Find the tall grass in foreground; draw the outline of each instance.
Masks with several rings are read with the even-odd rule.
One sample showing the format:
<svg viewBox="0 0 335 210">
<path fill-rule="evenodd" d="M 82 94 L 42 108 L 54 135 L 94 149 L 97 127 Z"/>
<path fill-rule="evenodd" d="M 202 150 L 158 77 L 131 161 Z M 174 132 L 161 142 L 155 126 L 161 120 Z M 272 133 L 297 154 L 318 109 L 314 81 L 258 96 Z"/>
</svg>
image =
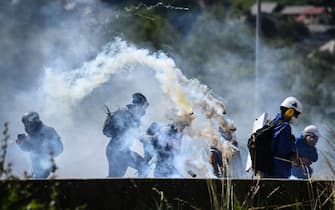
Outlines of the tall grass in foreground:
<svg viewBox="0 0 335 210">
<path fill-rule="evenodd" d="M 204 197 L 204 202 L 210 205 L 212 210 L 237 209 L 235 210 L 246 209 L 254 210 L 259 209 L 335 209 L 335 186 L 334 182 L 327 182 L 326 185 L 321 183 L 320 185 L 311 179 L 303 183 L 307 183 L 307 194 L 302 201 L 293 193 L 291 196 L 286 189 L 290 180 L 283 181 L 277 185 L 268 180 L 256 179 L 251 181 L 252 185 L 248 186 L 238 185 L 229 177 L 222 179 L 207 179 L 207 183 L 208 197 Z M 35 197 L 36 193 L 36 186 L 38 186 L 31 183 L 26 185 L 19 185 L 5 181 L 11 179 L 20 179 L 12 175 L 12 164 L 6 164 L 6 157 L 9 139 L 10 139 L 8 122 L 4 124 L 3 136 L 0 141 L 1 150 L 0 151 L 0 179 L 4 182 L 0 182 L 0 209 L 6 210 L 15 209 L 41 209 L 52 210 L 61 209 L 61 205 L 59 199 L 63 189 L 59 187 L 58 183 L 54 182 L 50 188 L 44 190 L 43 194 L 45 194 L 47 198 L 43 201 Z M 167 196 L 163 191 L 154 187 L 152 190 L 156 192 L 158 197 L 153 198 L 152 202 L 141 204 L 147 207 L 146 209 L 157 209 L 161 210 L 170 209 L 202 209 L 195 204 L 174 195 Z M 335 130 L 330 129 L 327 141 L 332 151 L 335 151 Z M 335 175 L 335 170 L 332 163 L 335 161 L 335 154 L 329 153 L 325 153 L 327 163 Z M 57 166 L 52 158 L 53 167 L 53 171 L 51 178 L 56 177 Z M 85 204 L 74 209 L 88 209 Z M 229 174 L 229 168 L 226 168 L 227 174 Z M 282 199 L 286 199 L 283 203 Z"/>
<path fill-rule="evenodd" d="M 335 177 L 335 168 L 333 164 L 335 161 L 335 152 L 334 154 L 335 148 L 335 129 L 334 129 L 331 125 L 327 126 L 327 133 L 325 137 L 326 142 L 329 149 L 330 150 L 322 152 L 322 156 L 323 155 L 326 162 L 332 173 L 333 177 Z M 335 209 L 335 184 L 333 184 L 332 192 L 328 199 L 332 201 L 332 209 Z"/>
<path fill-rule="evenodd" d="M 246 209 L 250 210 L 263 209 L 329 209 L 335 209 L 335 181 L 315 181 L 311 179 L 305 180 L 268 180 L 257 177 L 253 180 L 249 182 L 251 186 L 236 185 L 238 180 L 235 181 L 228 177 L 220 180 L 211 179 L 207 180 L 208 191 L 210 199 L 211 209 L 215 210 L 232 209 Z M 332 143 L 332 151 L 335 151 L 335 130 L 331 130 L 328 140 L 330 145 Z M 327 159 L 331 168 L 335 171 L 331 163 L 335 161 L 335 154 L 330 153 L 331 160 Z M 295 189 L 296 185 L 304 188 L 302 189 Z M 240 194 L 246 192 L 244 196 Z M 219 180 L 221 184 L 217 184 Z"/>
<path fill-rule="evenodd" d="M 327 128 L 327 134 L 324 136 L 327 144 L 327 148 L 330 148 L 326 151 L 321 151 L 321 154 L 324 156 L 326 163 L 330 169 L 332 173 L 333 177 L 335 177 L 335 168 L 333 164 L 335 161 L 335 152 L 334 154 L 335 148 L 335 129 L 329 126 Z"/>
<path fill-rule="evenodd" d="M 3 134 L 3 138 L 0 142 L 0 179 L 19 179 L 13 175 L 12 174 L 12 164 L 8 162 L 6 166 L 6 158 L 8 145 L 10 136 L 9 133 L 9 125 L 6 121 L 6 123 L 4 123 L 4 129 L 2 133 Z"/>
<path fill-rule="evenodd" d="M 42 201 L 35 197 L 33 192 L 37 190 L 43 190 L 41 189 L 36 189 L 34 185 L 29 183 L 25 185 L 18 185 L 14 183 L 5 183 L 6 180 L 19 180 L 19 177 L 12 174 L 12 163 L 6 163 L 6 158 L 8 146 L 10 140 L 9 129 L 9 123 L 4 123 L 3 137 L 0 141 L 0 187 L 0 209 L 3 210 L 21 209 L 38 210 L 54 210 L 61 209 L 59 202 L 60 193 L 59 187 L 56 181 L 48 190 L 44 188 L 43 193 L 48 197 L 47 201 Z M 51 154 L 51 159 L 52 167 L 51 171 L 50 180 L 56 177 L 57 166 Z M 81 210 L 86 209 L 84 204 L 75 208 L 75 210 Z M 31 178 L 30 176 L 24 175 L 24 179 Z M 1 182 L 2 179 L 5 182 Z"/>
<path fill-rule="evenodd" d="M 295 186 L 303 187 L 303 192 L 302 189 L 295 189 L 291 187 L 287 187 L 288 182 L 293 182 L 291 181 L 280 181 L 276 184 L 271 184 L 272 180 L 266 180 L 256 179 L 253 186 L 249 186 L 249 192 L 241 190 L 241 186 L 235 186 L 234 181 L 223 179 L 222 178 L 221 183 L 222 188 L 218 185 L 217 180 L 208 180 L 208 187 L 211 205 L 211 209 L 215 210 L 232 209 L 236 210 L 245 209 L 255 210 L 258 209 L 329 209 L 335 209 L 335 187 L 334 182 L 319 184 L 318 182 L 308 181 L 301 182 L 301 183 Z M 240 193 L 246 193 L 243 195 Z"/>
</svg>

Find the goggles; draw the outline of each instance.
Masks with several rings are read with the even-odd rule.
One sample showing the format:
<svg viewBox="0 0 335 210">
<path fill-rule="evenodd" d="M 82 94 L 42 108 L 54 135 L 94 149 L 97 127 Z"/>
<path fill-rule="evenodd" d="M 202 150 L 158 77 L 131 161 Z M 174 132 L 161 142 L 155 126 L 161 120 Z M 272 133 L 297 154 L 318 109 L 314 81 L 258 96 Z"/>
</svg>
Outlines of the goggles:
<svg viewBox="0 0 335 210">
<path fill-rule="evenodd" d="M 295 110 L 294 111 L 294 117 L 297 118 L 298 118 L 300 114 L 301 113 Z"/>
<path fill-rule="evenodd" d="M 318 136 L 314 135 L 316 134 L 310 133 L 306 133 L 305 136 L 306 134 L 306 138 L 307 136 L 311 138 L 312 141 L 317 141 L 318 140 Z"/>
</svg>

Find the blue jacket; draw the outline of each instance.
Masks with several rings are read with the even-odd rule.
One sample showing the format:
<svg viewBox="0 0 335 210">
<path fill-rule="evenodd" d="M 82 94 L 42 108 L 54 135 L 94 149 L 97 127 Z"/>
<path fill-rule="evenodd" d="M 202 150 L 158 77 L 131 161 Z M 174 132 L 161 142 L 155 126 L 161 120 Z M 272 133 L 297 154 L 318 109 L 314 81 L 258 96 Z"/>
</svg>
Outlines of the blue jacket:
<svg viewBox="0 0 335 210">
<path fill-rule="evenodd" d="M 277 114 L 277 116 L 272 120 L 275 121 L 281 119 L 282 121 L 277 124 L 274 129 L 274 132 L 272 144 L 272 150 L 274 154 L 273 165 L 273 169 L 271 175 L 271 177 L 278 178 L 286 178 L 290 177 L 291 173 L 291 164 L 290 160 L 291 156 L 295 151 L 295 147 L 294 140 L 293 135 L 292 137 L 291 127 L 288 121 L 285 121 L 285 120 L 282 114 Z M 275 159 L 279 158 L 283 160 Z"/>
<path fill-rule="evenodd" d="M 295 145 L 296 145 L 296 149 L 298 153 L 300 158 L 306 158 L 310 160 L 312 162 L 316 162 L 318 159 L 318 154 L 316 148 L 313 146 L 308 145 L 308 144 L 305 140 L 303 135 L 299 136 L 301 137 L 296 138 Z M 297 166 L 293 165 L 292 170 L 292 175 L 298 178 L 306 179 L 309 178 L 312 174 L 312 169 L 309 165 Z"/>
</svg>

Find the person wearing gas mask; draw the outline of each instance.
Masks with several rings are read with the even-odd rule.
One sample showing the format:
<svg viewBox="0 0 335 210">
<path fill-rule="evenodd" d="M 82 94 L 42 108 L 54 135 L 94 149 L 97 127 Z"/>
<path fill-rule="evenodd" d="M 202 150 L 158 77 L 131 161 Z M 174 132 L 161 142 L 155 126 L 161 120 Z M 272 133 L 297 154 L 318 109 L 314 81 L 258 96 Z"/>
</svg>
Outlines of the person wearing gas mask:
<svg viewBox="0 0 335 210">
<path fill-rule="evenodd" d="M 156 151 L 154 146 L 153 143 L 157 141 L 158 135 L 162 126 L 156 122 L 152 122 L 148 128 L 147 129 L 145 134 L 141 137 L 140 141 L 142 142 L 144 150 L 144 159 L 148 164 L 156 154 Z"/>
<path fill-rule="evenodd" d="M 179 177 L 181 176 L 178 171 L 175 167 L 174 163 L 174 159 L 175 155 L 179 152 L 181 143 L 182 133 L 183 128 L 179 127 L 175 124 L 170 124 L 166 126 L 163 126 L 160 130 L 152 140 L 152 144 L 156 152 L 157 156 L 156 166 L 154 172 L 154 177 Z"/>
<path fill-rule="evenodd" d="M 280 178 L 289 178 L 291 174 L 291 167 L 292 161 L 297 162 L 297 157 L 294 144 L 295 140 L 290 124 L 294 118 L 298 118 L 302 111 L 302 106 L 299 100 L 294 97 L 290 96 L 283 101 L 280 106 L 280 114 L 279 112 L 272 122 L 276 122 L 275 124 L 273 137 L 272 141 L 273 163 L 273 168 L 271 174 L 265 174 L 264 178 L 265 177 Z"/>
<path fill-rule="evenodd" d="M 107 146 L 106 153 L 108 161 L 109 172 L 108 173 L 108 177 L 120 177 L 124 176 L 128 166 L 138 170 L 139 176 L 142 177 L 146 176 L 146 163 L 142 157 L 138 154 L 130 149 L 132 141 L 135 137 L 136 131 L 139 127 L 141 122 L 141 118 L 145 115 L 146 110 L 149 105 L 146 98 L 143 94 L 139 93 L 134 93 L 132 96 L 132 103 L 127 105 L 123 108 L 111 113 L 106 106 L 107 117 L 104 123 L 103 128 L 103 134 L 111 139 Z"/>
<path fill-rule="evenodd" d="M 63 152 L 63 145 L 59 136 L 54 128 L 44 125 L 42 121 L 41 121 L 37 112 L 29 112 L 24 114 L 22 118 L 22 122 L 25 128 L 27 135 L 23 133 L 17 135 L 17 139 L 16 142 L 22 151 L 29 152 L 32 164 L 31 175 L 34 178 L 47 178 L 51 172 L 53 166 L 51 160 L 55 157 L 59 155 Z"/>
<path fill-rule="evenodd" d="M 181 147 L 184 129 L 190 125 L 193 119 L 193 112 L 182 116 L 174 122 L 164 126 L 162 126 L 155 122 L 153 122 L 147 130 L 147 135 L 143 142 L 145 146 L 146 159 L 150 160 L 154 155 L 156 158 L 154 173 L 154 177 L 165 177 L 163 178 L 172 177 L 182 177 L 181 173 L 177 169 L 175 166 L 175 160 L 176 156 L 180 154 Z M 193 177 L 197 176 L 190 169 L 187 173 Z"/>
<path fill-rule="evenodd" d="M 292 165 L 292 169 L 291 171 L 293 176 L 297 178 L 306 179 L 311 178 L 313 171 L 311 167 L 312 163 L 317 161 L 318 159 L 318 155 L 316 147 L 315 147 L 318 140 L 320 136 L 318 129 L 315 125 L 310 125 L 306 127 L 305 127 L 301 136 L 297 138 L 296 139 L 295 143 L 297 152 L 299 157 L 299 165 L 294 164 Z"/>
</svg>

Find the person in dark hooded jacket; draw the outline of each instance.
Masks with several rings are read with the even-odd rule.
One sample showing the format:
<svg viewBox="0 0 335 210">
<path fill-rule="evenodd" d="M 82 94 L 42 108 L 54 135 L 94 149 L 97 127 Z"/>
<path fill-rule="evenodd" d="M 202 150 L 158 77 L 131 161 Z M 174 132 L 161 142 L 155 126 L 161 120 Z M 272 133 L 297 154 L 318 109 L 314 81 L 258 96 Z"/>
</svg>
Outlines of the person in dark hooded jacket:
<svg viewBox="0 0 335 210">
<path fill-rule="evenodd" d="M 42 121 L 41 121 L 37 112 L 28 112 L 23 115 L 22 120 L 23 125 L 24 123 L 25 130 L 28 135 L 24 134 L 18 134 L 16 142 L 20 149 L 26 152 L 29 152 L 32 164 L 32 178 L 47 178 L 51 172 L 53 166 L 51 160 L 51 158 L 55 157 L 61 154 L 63 150 L 63 145 L 59 136 L 54 128 L 44 125 Z"/>
<path fill-rule="evenodd" d="M 147 130 L 146 136 L 142 140 L 145 149 L 146 159 L 147 161 L 151 159 L 155 156 L 156 158 L 156 165 L 154 171 L 154 177 L 182 177 L 181 173 L 178 170 L 175 166 L 175 160 L 176 156 L 180 154 L 184 129 L 190 125 L 193 119 L 193 112 L 181 116 L 172 123 L 163 126 L 155 122 L 152 123 Z M 197 176 L 189 169 L 188 174 L 193 177 Z"/>
<path fill-rule="evenodd" d="M 174 165 L 174 157 L 176 153 L 177 153 L 181 143 L 181 136 L 182 138 L 181 132 L 176 126 L 176 124 L 169 124 L 165 126 L 162 126 L 155 122 L 153 122 L 147 130 L 146 135 L 142 139 L 144 146 L 145 155 L 145 159 L 148 163 L 153 157 L 156 157 L 156 165 L 154 171 L 154 177 L 171 177 L 180 176 L 178 171 Z"/>
<path fill-rule="evenodd" d="M 108 109 L 106 121 L 104 123 L 103 130 L 103 134 L 111 139 L 107 147 L 106 152 L 108 163 L 109 168 L 108 177 L 123 177 L 128 167 L 131 167 L 137 169 L 140 177 L 144 177 L 146 169 L 146 164 L 143 158 L 137 153 L 130 150 L 130 147 L 132 142 L 127 140 L 133 139 L 132 130 L 139 128 L 141 122 L 141 118 L 145 115 L 145 112 L 149 104 L 146 98 L 143 94 L 139 93 L 134 93 L 132 96 L 132 103 L 125 106 L 125 108 L 116 111 L 111 114 Z"/>
<path fill-rule="evenodd" d="M 178 171 L 175 167 L 174 162 L 175 155 L 179 152 L 181 143 L 182 135 L 182 129 L 176 126 L 176 124 L 170 124 L 161 128 L 160 131 L 155 138 L 154 137 L 152 143 L 157 155 L 157 159 L 156 166 L 154 172 L 154 177 L 177 177 L 181 176 Z"/>
</svg>

